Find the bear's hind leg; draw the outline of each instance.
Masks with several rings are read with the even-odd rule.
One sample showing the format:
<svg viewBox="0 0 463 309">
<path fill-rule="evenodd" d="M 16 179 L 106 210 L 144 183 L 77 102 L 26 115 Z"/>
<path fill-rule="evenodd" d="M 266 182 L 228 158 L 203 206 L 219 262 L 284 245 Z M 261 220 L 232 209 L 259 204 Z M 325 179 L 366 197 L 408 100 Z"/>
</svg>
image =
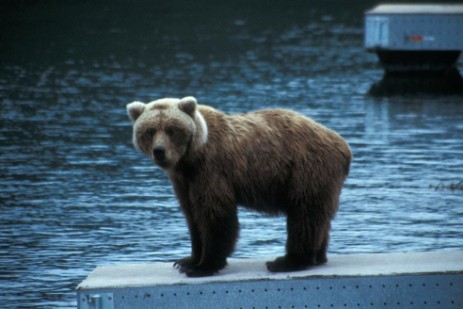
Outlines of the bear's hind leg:
<svg viewBox="0 0 463 309">
<path fill-rule="evenodd" d="M 326 248 L 320 248 L 323 242 L 322 237 L 325 238 L 324 228 L 311 221 L 313 221 L 313 216 L 309 215 L 302 215 L 299 213 L 289 213 L 287 220 L 287 232 L 286 255 L 278 258 L 273 261 L 266 263 L 268 270 L 272 272 L 285 272 L 302 270 L 314 265 L 321 264 L 324 259 L 326 259 Z"/>
<path fill-rule="evenodd" d="M 316 264 L 319 265 L 324 264 L 328 261 L 327 256 L 327 252 L 329 240 L 329 227 L 328 229 L 325 233 L 325 237 L 320 247 L 316 253 Z"/>
</svg>

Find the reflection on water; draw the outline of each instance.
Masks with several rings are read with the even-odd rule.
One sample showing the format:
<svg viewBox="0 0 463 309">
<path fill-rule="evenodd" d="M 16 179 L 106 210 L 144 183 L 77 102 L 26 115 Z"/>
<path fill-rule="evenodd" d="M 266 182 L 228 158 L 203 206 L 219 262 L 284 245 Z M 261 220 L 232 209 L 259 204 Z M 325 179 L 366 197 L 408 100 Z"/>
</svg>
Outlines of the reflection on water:
<svg viewBox="0 0 463 309">
<path fill-rule="evenodd" d="M 125 113 L 125 104 L 134 100 L 149 100 L 165 96 L 195 95 L 198 100 L 228 112 L 238 112 L 270 107 L 287 107 L 308 115 L 341 133 L 350 142 L 354 155 L 350 176 L 343 191 L 340 211 L 334 222 L 330 253 L 420 251 L 460 248 L 463 235 L 463 195 L 461 190 L 445 190 L 446 186 L 461 182 L 463 173 L 463 107 L 461 95 L 422 92 L 412 95 L 402 88 L 391 96 L 369 96 L 368 91 L 383 75 L 375 57 L 363 51 L 363 11 L 373 5 L 358 0 L 343 7 L 334 1 L 290 5 L 270 0 L 264 7 L 252 1 L 231 8 L 225 5 L 196 7 L 196 2 L 168 1 L 158 4 L 143 0 L 138 8 L 115 1 L 113 5 L 82 3 L 70 5 L 51 1 L 49 6 L 19 4 L 0 11 L 2 48 L 0 52 L 0 92 L 2 112 L 0 116 L 0 296 L 3 308 L 72 308 L 76 306 L 74 287 L 97 265 L 171 260 L 190 253 L 187 229 L 165 174 L 134 150 L 131 144 L 131 125 Z M 240 211 L 242 231 L 235 257 L 274 257 L 283 253 L 285 240 L 285 219 L 268 218 L 252 212 Z"/>
<path fill-rule="evenodd" d="M 375 96 L 404 95 L 410 94 L 415 95 L 423 94 L 446 95 L 463 95 L 463 79 L 458 69 L 457 68 L 453 68 L 443 73 L 435 73 L 417 72 L 410 74 L 384 74 L 382 78 L 379 82 L 373 84 L 368 93 Z"/>
</svg>

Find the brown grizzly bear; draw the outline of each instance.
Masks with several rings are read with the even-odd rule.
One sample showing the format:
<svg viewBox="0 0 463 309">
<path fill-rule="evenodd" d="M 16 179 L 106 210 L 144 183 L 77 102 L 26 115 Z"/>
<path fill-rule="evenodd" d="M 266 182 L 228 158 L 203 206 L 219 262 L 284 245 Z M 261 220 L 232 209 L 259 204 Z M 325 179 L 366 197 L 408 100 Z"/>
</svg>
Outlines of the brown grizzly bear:
<svg viewBox="0 0 463 309">
<path fill-rule="evenodd" d="M 351 160 L 351 151 L 345 140 L 335 132 L 297 113 L 284 109 L 266 110 L 234 115 L 227 115 L 213 108 L 197 104 L 196 98 L 190 97 L 180 99 L 161 99 L 147 104 L 134 102 L 127 105 L 128 114 L 133 123 L 133 142 L 136 148 L 165 170 L 169 176 L 187 222 L 191 237 L 192 256 L 177 260 L 174 264 L 180 272 L 192 277 L 207 276 L 214 274 L 226 266 L 226 259 L 233 252 L 239 232 L 237 204 L 272 215 L 285 214 L 287 218 L 287 231 L 286 254 L 266 264 L 270 272 L 296 271 L 327 262 L 326 253 L 329 240 L 330 223 L 337 210 L 341 189 L 348 174 Z"/>
</svg>

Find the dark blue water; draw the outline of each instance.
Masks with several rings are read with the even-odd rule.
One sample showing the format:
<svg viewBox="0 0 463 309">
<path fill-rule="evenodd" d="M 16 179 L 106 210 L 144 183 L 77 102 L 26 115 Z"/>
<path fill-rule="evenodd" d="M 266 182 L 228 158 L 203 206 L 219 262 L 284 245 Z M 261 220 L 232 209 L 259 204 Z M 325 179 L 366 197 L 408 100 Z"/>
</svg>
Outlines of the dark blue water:
<svg viewBox="0 0 463 309">
<path fill-rule="evenodd" d="M 369 252 L 428 251 L 463 248 L 463 95 L 429 92 L 427 86 L 409 91 L 405 88 L 382 96 L 369 95 L 369 90 L 383 79 L 375 56 L 363 50 L 363 12 L 373 4 L 366 1 L 292 1 L 244 1 L 232 6 L 182 1 L 141 1 L 138 6 L 117 1 L 110 4 L 87 2 L 72 3 L 19 1 L 14 4 L 2 4 L 0 10 L 0 97 L 1 101 L 0 128 L 0 296 L 2 308 L 72 308 L 76 306 L 74 287 L 97 265 L 167 261 L 189 254 L 189 240 L 186 226 L 167 178 L 131 146 L 131 125 L 126 115 L 125 104 L 135 100 L 147 101 L 162 97 L 180 97 L 192 94 L 201 102 L 231 113 L 271 107 L 291 108 L 335 129 L 347 139 L 355 153 L 350 176 L 343 191 L 340 210 L 333 224 L 330 254 Z M 234 257 L 275 257 L 284 251 L 285 221 L 242 210 L 240 214 L 241 237 Z"/>
</svg>

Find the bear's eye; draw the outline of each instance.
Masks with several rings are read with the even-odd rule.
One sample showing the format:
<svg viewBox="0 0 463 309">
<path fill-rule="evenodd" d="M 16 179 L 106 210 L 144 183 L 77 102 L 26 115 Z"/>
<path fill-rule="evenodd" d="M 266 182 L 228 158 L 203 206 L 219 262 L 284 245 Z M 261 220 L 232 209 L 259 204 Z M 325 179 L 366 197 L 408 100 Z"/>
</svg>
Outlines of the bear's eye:
<svg viewBox="0 0 463 309">
<path fill-rule="evenodd" d="M 167 127 L 165 131 L 167 135 L 172 136 L 174 135 L 175 131 L 175 129 L 171 127 Z"/>
<path fill-rule="evenodd" d="M 146 136 L 150 138 L 154 137 L 155 133 L 156 135 L 156 130 L 152 128 L 150 129 L 148 129 L 145 134 Z"/>
</svg>

